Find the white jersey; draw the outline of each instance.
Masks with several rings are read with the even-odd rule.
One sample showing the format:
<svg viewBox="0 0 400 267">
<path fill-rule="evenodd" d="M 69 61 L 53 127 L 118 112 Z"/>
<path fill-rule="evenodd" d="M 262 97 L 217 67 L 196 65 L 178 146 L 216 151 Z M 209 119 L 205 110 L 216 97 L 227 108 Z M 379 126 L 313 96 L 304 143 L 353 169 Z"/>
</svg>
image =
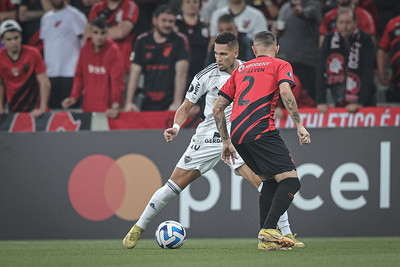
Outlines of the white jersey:
<svg viewBox="0 0 400 267">
<path fill-rule="evenodd" d="M 204 121 L 199 124 L 194 135 L 193 135 L 187 148 L 176 166 L 185 170 L 199 170 L 202 175 L 211 169 L 221 160 L 222 146 L 222 142 L 213 115 L 213 108 L 217 98 L 219 91 L 229 78 L 230 74 L 219 70 L 215 62 L 198 73 L 193 79 L 189 89 L 186 94 L 186 98 L 193 103 L 197 103 L 200 98 L 205 94 L 205 100 Z M 245 164 L 239 154 L 234 164 L 228 165 L 233 171 Z M 232 103 L 225 110 L 226 121 L 229 132 L 231 126 L 230 117 L 232 109 Z M 238 65 L 242 65 L 241 60 Z"/>
<path fill-rule="evenodd" d="M 205 119 L 198 126 L 192 140 L 199 144 L 207 146 L 221 146 L 222 140 L 219 135 L 217 127 L 214 119 L 213 112 L 214 105 L 218 96 L 219 91 L 229 78 L 230 74 L 219 70 L 217 64 L 213 63 L 201 71 L 194 77 L 186 94 L 186 98 L 193 103 L 197 103 L 200 98 L 205 94 L 205 106 L 204 113 Z M 228 127 L 228 132 L 230 129 L 230 115 L 232 111 L 232 104 L 225 109 L 226 122 Z M 239 61 L 239 65 L 241 65 L 242 61 Z"/>
<path fill-rule="evenodd" d="M 47 69 L 47 73 L 50 78 L 57 77 L 74 77 L 81 47 L 81 40 L 80 36 L 84 34 L 85 28 L 87 21 L 86 16 L 81 11 L 69 5 L 61 10 L 56 12 L 52 10 L 43 15 L 41 19 L 40 37 L 43 41 L 44 49 L 44 58 Z"/>
<path fill-rule="evenodd" d="M 259 32 L 267 30 L 268 28 L 267 22 L 265 17 L 261 11 L 256 8 L 248 5 L 247 4 L 243 11 L 242 11 L 234 17 L 234 22 L 237 27 L 239 32 L 246 34 L 248 38 L 253 39 L 254 35 Z M 225 7 L 215 10 L 212 14 L 210 21 L 210 36 L 214 37 L 218 35 L 218 19 L 223 15 L 227 14 L 231 14 L 229 6 L 225 6 Z"/>
</svg>

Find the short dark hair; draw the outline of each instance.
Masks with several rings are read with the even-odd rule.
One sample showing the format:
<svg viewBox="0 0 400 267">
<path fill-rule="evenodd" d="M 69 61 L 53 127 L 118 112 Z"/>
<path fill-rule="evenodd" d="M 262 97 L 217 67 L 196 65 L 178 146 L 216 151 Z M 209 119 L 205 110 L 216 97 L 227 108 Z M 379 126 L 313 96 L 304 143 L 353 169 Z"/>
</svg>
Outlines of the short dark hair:
<svg viewBox="0 0 400 267">
<path fill-rule="evenodd" d="M 175 8 L 173 6 L 166 4 L 165 4 L 157 7 L 153 14 L 154 17 L 158 17 L 161 14 L 171 14 L 176 16 L 177 13 Z"/>
<path fill-rule="evenodd" d="M 91 26 L 95 26 L 99 28 L 100 29 L 104 29 L 108 28 L 108 25 L 106 19 L 102 17 L 95 17 L 90 23 Z"/>
<path fill-rule="evenodd" d="M 220 18 L 219 16 L 218 23 L 226 23 L 233 22 L 234 24 L 234 17 L 230 14 L 224 14 L 226 15 L 222 15 Z"/>
<path fill-rule="evenodd" d="M 215 44 L 225 44 L 230 48 L 234 47 L 238 47 L 239 46 L 237 37 L 236 36 L 236 35 L 230 32 L 225 32 L 223 33 L 218 35 L 215 40 Z"/>
<path fill-rule="evenodd" d="M 275 34 L 270 31 L 264 31 L 256 33 L 253 39 L 253 42 L 254 46 L 259 45 L 261 45 L 265 47 L 269 47 L 273 45 L 276 45 L 276 39 L 277 41 Z"/>
<path fill-rule="evenodd" d="M 350 13 L 352 16 L 353 21 L 357 21 L 357 17 L 356 13 L 354 9 L 348 7 L 344 7 L 339 10 L 338 11 L 337 17 L 340 17 L 338 16 L 346 13 Z"/>
</svg>

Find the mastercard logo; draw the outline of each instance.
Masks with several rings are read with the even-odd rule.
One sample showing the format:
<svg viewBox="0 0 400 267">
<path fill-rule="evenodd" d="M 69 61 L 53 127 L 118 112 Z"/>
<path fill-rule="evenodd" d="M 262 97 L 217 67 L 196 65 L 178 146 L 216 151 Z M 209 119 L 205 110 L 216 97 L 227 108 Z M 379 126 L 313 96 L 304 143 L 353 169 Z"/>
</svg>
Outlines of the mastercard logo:
<svg viewBox="0 0 400 267">
<path fill-rule="evenodd" d="M 162 184 L 162 180 L 161 175 L 156 165 L 148 158 L 139 154 L 129 154 L 121 157 L 116 160 L 104 155 L 92 155 L 83 159 L 76 165 L 71 174 L 68 187 L 69 198 L 72 205 L 76 212 L 86 219 L 94 221 L 103 221 L 115 215 L 124 220 L 137 220 L 140 216 L 152 195 Z"/>
</svg>

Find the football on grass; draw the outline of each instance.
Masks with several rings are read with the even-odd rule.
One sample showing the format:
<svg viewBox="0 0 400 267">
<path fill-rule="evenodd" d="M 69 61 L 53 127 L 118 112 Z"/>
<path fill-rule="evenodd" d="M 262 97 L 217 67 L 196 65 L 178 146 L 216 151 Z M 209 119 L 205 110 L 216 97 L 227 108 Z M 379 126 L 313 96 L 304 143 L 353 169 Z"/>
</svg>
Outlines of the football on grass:
<svg viewBox="0 0 400 267">
<path fill-rule="evenodd" d="M 175 249 L 180 248 L 183 244 L 186 237 L 186 231 L 182 225 L 176 221 L 168 220 L 169 221 L 162 222 L 157 228 L 155 234 L 155 238 L 159 246 L 164 249 Z"/>
</svg>

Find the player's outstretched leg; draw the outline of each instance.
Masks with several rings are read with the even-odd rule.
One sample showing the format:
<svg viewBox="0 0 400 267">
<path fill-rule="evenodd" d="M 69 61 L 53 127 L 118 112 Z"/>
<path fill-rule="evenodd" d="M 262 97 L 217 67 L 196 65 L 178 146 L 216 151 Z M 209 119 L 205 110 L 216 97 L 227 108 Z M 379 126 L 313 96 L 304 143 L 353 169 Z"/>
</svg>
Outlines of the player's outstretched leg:
<svg viewBox="0 0 400 267">
<path fill-rule="evenodd" d="M 169 180 L 166 184 L 155 192 L 149 202 L 144 211 L 137 222 L 131 229 L 128 233 L 123 240 L 123 246 L 129 249 L 131 249 L 135 247 L 143 232 L 146 228 L 149 222 L 166 206 L 170 199 L 178 195 L 182 191 L 173 181 Z"/>
</svg>

